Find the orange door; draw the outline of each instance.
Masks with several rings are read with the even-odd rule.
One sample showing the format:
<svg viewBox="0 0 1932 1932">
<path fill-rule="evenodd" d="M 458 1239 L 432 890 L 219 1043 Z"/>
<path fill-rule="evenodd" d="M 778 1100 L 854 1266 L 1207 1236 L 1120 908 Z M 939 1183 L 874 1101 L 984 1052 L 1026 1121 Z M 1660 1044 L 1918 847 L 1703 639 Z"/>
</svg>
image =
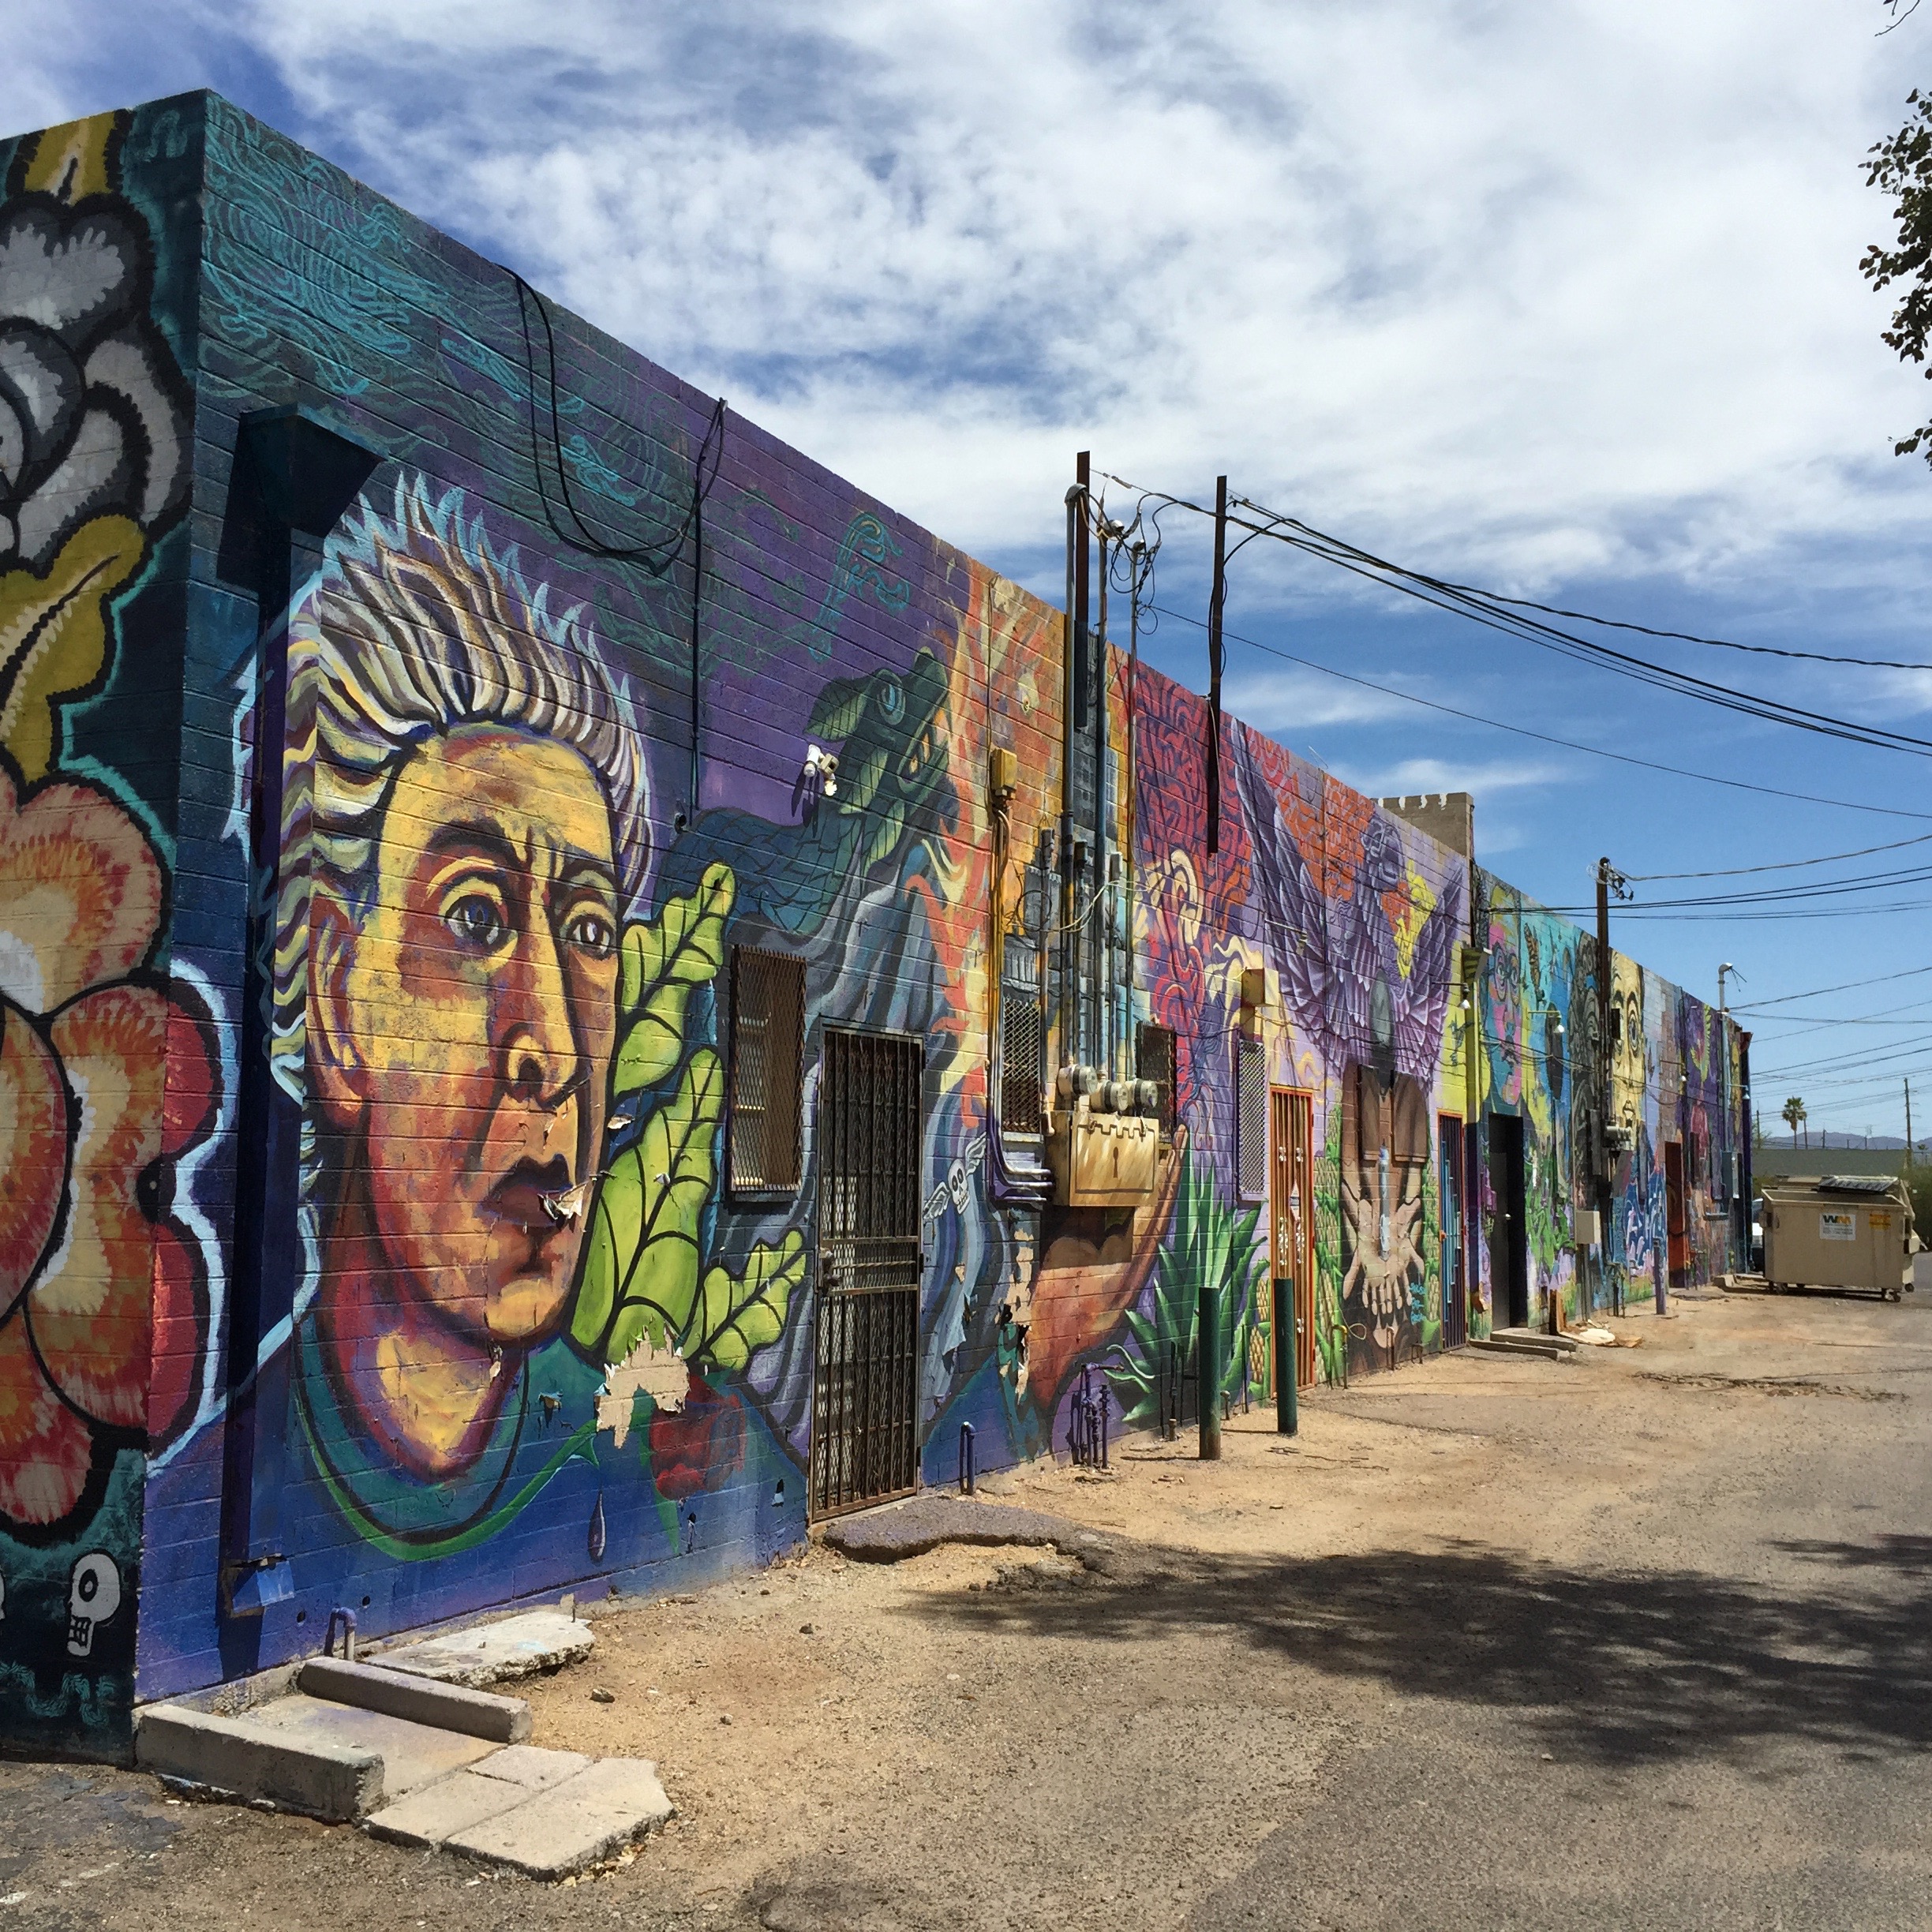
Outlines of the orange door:
<svg viewBox="0 0 1932 1932">
<path fill-rule="evenodd" d="M 1686 1211 L 1683 1150 L 1681 1143 L 1666 1141 L 1663 1149 L 1665 1170 L 1668 1264 L 1672 1284 L 1683 1285 L 1690 1267 L 1690 1248 Z"/>
<path fill-rule="evenodd" d="M 1311 1386 L 1316 1379 L 1312 1095 L 1305 1091 L 1277 1088 L 1272 1092 L 1273 1159 L 1271 1167 L 1271 1246 L 1273 1274 L 1291 1279 L 1297 1330 L 1295 1357 L 1298 1386 Z"/>
</svg>

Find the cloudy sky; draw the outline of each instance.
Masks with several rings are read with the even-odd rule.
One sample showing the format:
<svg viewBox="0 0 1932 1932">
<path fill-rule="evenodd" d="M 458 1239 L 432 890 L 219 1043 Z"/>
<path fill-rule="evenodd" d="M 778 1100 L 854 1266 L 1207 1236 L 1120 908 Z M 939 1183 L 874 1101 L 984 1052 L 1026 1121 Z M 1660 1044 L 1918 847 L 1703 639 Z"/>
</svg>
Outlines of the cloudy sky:
<svg viewBox="0 0 1932 1932">
<path fill-rule="evenodd" d="M 1117 475 L 1199 499 L 1224 471 L 1237 492 L 1442 576 L 1668 629 L 1927 665 L 1932 473 L 1890 451 L 1932 400 L 1877 339 L 1888 309 L 1856 271 L 1887 220 L 1859 162 L 1932 71 L 1932 8 L 1887 36 L 1881 0 L 1203 0 L 1188 6 L 719 1 L 700 9 L 607 0 L 223 2 L 14 0 L 0 125 L 17 129 L 208 83 L 989 561 L 1055 595 L 1061 498 L 1077 448 Z M 1927 762 L 1735 717 L 1428 612 L 1264 541 L 1237 560 L 1227 611 L 1231 698 L 1251 719 L 1368 790 L 1473 789 L 1480 854 L 1548 904 L 1582 901 L 1599 852 L 1638 874 L 1765 865 L 1932 833 Z M 1728 959 L 1754 1002 L 1932 965 L 1932 886 L 1852 896 L 1829 915 L 1659 918 L 1618 929 L 1631 950 L 1707 996 Z M 1932 973 L 1788 1002 L 1756 1017 L 1761 1106 L 1803 1091 L 1816 1124 L 1896 1132 L 1904 1073 L 1924 1071 L 1920 1131 L 1932 1125 Z M 1932 671 L 1850 669 L 1646 641 L 1660 662 L 1932 740 Z M 1166 519 L 1152 656 L 1199 687 L 1206 531 L 1185 515 Z M 1659 764 L 1846 803 L 1811 805 L 1642 769 L 1448 717 L 1417 698 Z M 1639 890 L 1673 897 L 1909 866 L 1932 844 L 1804 871 Z"/>
</svg>

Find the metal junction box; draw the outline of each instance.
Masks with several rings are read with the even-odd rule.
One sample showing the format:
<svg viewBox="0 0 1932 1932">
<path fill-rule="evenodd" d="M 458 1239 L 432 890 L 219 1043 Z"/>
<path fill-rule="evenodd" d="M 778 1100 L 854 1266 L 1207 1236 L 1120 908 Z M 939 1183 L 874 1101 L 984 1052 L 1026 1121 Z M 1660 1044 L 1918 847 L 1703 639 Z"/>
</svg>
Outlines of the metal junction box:
<svg viewBox="0 0 1932 1932">
<path fill-rule="evenodd" d="M 1092 1114 L 1082 1104 L 1074 1110 L 1057 1110 L 1050 1115 L 1046 1144 L 1046 1160 L 1054 1178 L 1056 1203 L 1066 1207 L 1135 1208 L 1144 1205 L 1153 1198 L 1158 1166 L 1159 1122 L 1153 1118 L 1126 1114 Z"/>
<path fill-rule="evenodd" d="M 1914 1230 L 1912 1211 L 1903 1181 L 1893 1177 L 1786 1178 L 1766 1184 L 1762 1199 L 1765 1279 L 1772 1286 L 1841 1288 L 1899 1297 L 1911 1268 Z"/>
</svg>

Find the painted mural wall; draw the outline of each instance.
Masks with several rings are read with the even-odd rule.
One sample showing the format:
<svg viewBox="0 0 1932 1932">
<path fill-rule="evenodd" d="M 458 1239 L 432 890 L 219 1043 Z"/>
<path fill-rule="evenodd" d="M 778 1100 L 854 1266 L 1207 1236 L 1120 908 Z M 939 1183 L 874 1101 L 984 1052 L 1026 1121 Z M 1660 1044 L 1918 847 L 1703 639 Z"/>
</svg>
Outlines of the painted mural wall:
<svg viewBox="0 0 1932 1932">
<path fill-rule="evenodd" d="M 207 922 L 177 941 L 211 987 L 245 1097 L 258 1081 L 269 1158 L 262 1227 L 224 1223 L 241 1267 L 195 1424 L 152 1464 L 140 1687 L 152 1695 L 316 1649 L 341 1612 L 367 1637 L 603 1578 L 690 1580 L 768 1558 L 803 1533 L 811 1408 L 818 1189 L 814 1079 L 829 1026 L 910 1035 L 923 1049 L 921 1420 L 999 1354 L 998 1312 L 1034 1248 L 984 1204 L 988 749 L 1017 751 L 1028 814 L 1057 785 L 1058 620 L 1000 580 L 277 136 L 208 96 L 200 360 L 201 493 L 187 676 L 193 714 L 182 769 Z M 727 1186 L 732 961 L 740 947 L 798 963 L 803 977 L 804 1152 L 796 1181 L 746 1195 Z M 236 564 L 249 512 L 244 418 L 297 405 L 369 464 L 276 604 Z"/>
<path fill-rule="evenodd" d="M 1473 869 L 1477 938 L 1487 949 L 1481 977 L 1483 1017 L 1477 1191 L 1470 1221 L 1481 1312 L 1498 1327 L 1508 1320 L 1504 1260 L 1508 1196 L 1491 1124 L 1499 1117 L 1522 1121 L 1522 1190 L 1530 1323 L 1547 1324 L 1552 1299 L 1560 1299 L 1566 1320 L 1578 1320 L 1586 1297 L 1596 1309 L 1652 1301 L 1657 1286 L 1696 1286 L 1744 1266 L 1737 1210 L 1743 1097 L 1741 1032 L 1714 1009 L 1612 949 L 1608 1043 L 1602 1035 L 1595 939 L 1479 867 Z M 1576 1211 L 1595 1208 L 1592 1135 L 1600 1107 L 1611 1131 L 1612 1215 L 1605 1239 L 1593 1245 L 1576 1241 Z"/>
<path fill-rule="evenodd" d="M 921 1045 L 919 1421 L 984 1391 L 989 1463 L 1052 1436 L 1020 1387 L 1024 1336 L 1012 1305 L 1039 1259 L 1038 1212 L 994 1211 L 984 1044 L 992 829 L 983 771 L 995 745 L 1017 754 L 1014 818 L 1044 822 L 1058 795 L 1059 617 L 211 96 L 21 144 L 10 180 L 8 300 L 35 354 L 66 322 L 46 275 L 78 222 L 123 254 L 77 272 L 72 417 L 32 425 L 16 496 L 9 686 L 6 1028 L 8 1226 L 2 1662 L 20 1681 L 8 1732 L 98 1753 L 123 1748 L 134 1689 L 160 1695 L 314 1650 L 345 1611 L 367 1637 L 600 1578 L 703 1574 L 769 1556 L 802 1533 L 811 1402 L 816 1070 L 826 1027 L 892 1030 Z M 742 1198 L 724 1186 L 729 962 L 741 945 L 798 961 L 804 983 L 804 1160 L 796 1184 Z M 294 407 L 366 466 L 314 543 L 264 568 L 265 483 L 244 421 Z M 127 198 L 137 152 L 175 199 Z M 86 494 L 72 449 L 96 455 L 110 482 Z M 41 485 L 70 510 L 35 519 Z"/>
<path fill-rule="evenodd" d="M 1145 1318 L 1163 1332 L 1186 1331 L 1202 1279 L 1220 1279 L 1240 1325 L 1231 1331 L 1223 1387 L 1253 1395 L 1269 1387 L 1271 1275 L 1290 1271 L 1271 1181 L 1251 1185 L 1271 1163 L 1242 1162 L 1236 1094 L 1244 972 L 1267 974 L 1257 1032 L 1267 1086 L 1308 1095 L 1313 1133 L 1313 1199 L 1292 1213 L 1305 1224 L 1316 1275 L 1313 1314 L 1317 1360 L 1327 1380 L 1391 1366 L 1441 1346 L 1440 1212 L 1433 1132 L 1439 1112 L 1459 1107 L 1459 1032 L 1450 1025 L 1456 948 L 1466 915 L 1466 866 L 1436 842 L 1249 727 L 1223 722 L 1221 849 L 1207 852 L 1204 817 L 1207 705 L 1166 679 L 1143 669 L 1137 708 L 1140 970 L 1147 1013 L 1177 1037 L 1177 1215 Z"/>
<path fill-rule="evenodd" d="M 82 122 L 0 146 L 0 1706 L 7 1735 L 48 1749 L 109 1755 L 124 1749 L 134 1681 L 135 1606 L 142 1577 L 144 1449 L 178 1436 L 196 1404 L 215 1264 L 193 1182 L 222 1106 L 222 1058 L 204 990 L 170 958 L 178 900 L 176 762 L 191 470 L 197 140 L 192 120 L 168 107 Z"/>
<path fill-rule="evenodd" d="M 0 1732 L 92 1756 L 125 1751 L 132 1705 L 318 1651 L 346 1617 L 364 1639 L 571 1588 L 669 1588 L 767 1559 L 803 1536 L 811 1476 L 826 1151 L 818 1080 L 829 1028 L 917 1043 L 912 1434 L 923 1481 L 951 1482 L 968 1426 L 982 1467 L 1060 1453 L 1103 1393 L 1116 1429 L 1271 1393 L 1271 1277 L 1306 1278 L 1316 1374 L 1339 1381 L 1436 1351 L 1465 1248 L 1482 1294 L 1481 1234 L 1443 1200 L 1447 1154 L 1499 1111 L 1530 1121 L 1539 1294 L 1563 1293 L 1583 1114 L 1559 1030 L 1591 1023 L 1573 930 L 1259 733 L 1223 724 L 1220 850 L 1207 851 L 1204 703 L 1104 652 L 1103 845 L 1129 862 L 1076 905 L 1053 881 L 1063 751 L 1061 616 L 212 95 L 192 95 L 0 148 Z M 1080 929 L 1087 1043 L 1125 1076 L 1140 1026 L 1172 1031 L 1172 1125 L 1150 1199 L 1136 1210 L 1055 1208 L 1039 1140 L 994 1080 L 1015 959 L 1065 957 Z M 1634 969 L 1617 983 L 1633 1017 L 1614 1097 L 1634 1121 L 1616 1240 L 1634 1282 L 1669 1237 L 1660 1147 L 1723 1111 L 1712 1016 Z M 802 995 L 796 1172 L 746 1184 L 731 1150 L 757 1096 L 733 1094 L 736 960 L 796 968 Z M 1075 1050 L 1069 981 L 1042 968 L 1043 1069 Z M 1204 1283 L 1225 1309 L 1221 1358 L 1195 1372 Z M 1306 1171 L 1275 1164 L 1274 1107 L 1305 1122 Z M 1679 1229 L 1690 1271 L 1717 1265 L 1699 1205 Z M 1466 941 L 1486 930 L 1489 966 L 1465 986 Z"/>
</svg>

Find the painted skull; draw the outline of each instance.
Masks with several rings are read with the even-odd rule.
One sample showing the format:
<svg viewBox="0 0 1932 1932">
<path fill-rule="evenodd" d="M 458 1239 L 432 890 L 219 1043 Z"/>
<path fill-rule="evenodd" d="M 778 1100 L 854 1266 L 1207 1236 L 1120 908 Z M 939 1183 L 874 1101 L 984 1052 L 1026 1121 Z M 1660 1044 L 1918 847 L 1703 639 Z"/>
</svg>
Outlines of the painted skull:
<svg viewBox="0 0 1932 1932">
<path fill-rule="evenodd" d="M 122 1587 L 117 1566 L 106 1553 L 95 1551 L 82 1556 L 75 1565 L 69 1583 L 68 1650 L 70 1655 L 84 1658 L 91 1653 L 95 1627 L 113 1619 L 119 1606 Z"/>
</svg>

